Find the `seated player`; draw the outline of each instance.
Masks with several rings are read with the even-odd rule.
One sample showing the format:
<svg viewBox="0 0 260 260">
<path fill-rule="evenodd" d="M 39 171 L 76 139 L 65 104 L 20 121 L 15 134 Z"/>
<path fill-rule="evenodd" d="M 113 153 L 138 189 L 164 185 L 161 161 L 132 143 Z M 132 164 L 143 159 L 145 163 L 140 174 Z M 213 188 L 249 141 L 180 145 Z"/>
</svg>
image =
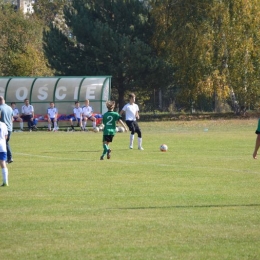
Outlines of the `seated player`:
<svg viewBox="0 0 260 260">
<path fill-rule="evenodd" d="M 58 129 L 57 124 L 57 119 L 58 111 L 56 107 L 55 106 L 54 102 L 50 102 L 50 106 L 47 110 L 48 122 L 48 131 L 51 131 L 51 128 L 53 128 L 53 130 L 55 133 Z"/>
<path fill-rule="evenodd" d="M 74 130 L 74 128 L 73 121 L 77 121 L 77 126 L 80 126 L 82 131 L 83 131 L 82 124 L 82 107 L 81 109 L 79 101 L 76 101 L 75 104 L 75 106 L 73 110 L 74 117 L 71 117 L 70 120 L 71 128 L 73 132 Z"/>
<path fill-rule="evenodd" d="M 96 119 L 93 115 L 93 110 L 91 106 L 89 104 L 89 100 L 85 100 L 85 105 L 82 109 L 83 123 L 83 128 L 84 132 L 86 130 L 87 120 L 91 120 L 92 122 L 93 129 L 97 128 L 96 127 Z"/>
<path fill-rule="evenodd" d="M 30 133 L 33 130 L 37 130 L 37 128 L 35 124 L 34 117 L 34 108 L 33 106 L 29 104 L 29 100 L 27 97 L 24 101 L 25 104 L 22 107 L 22 116 L 23 120 L 28 122 L 28 126 Z"/>
<path fill-rule="evenodd" d="M 13 121 L 15 122 L 19 122 L 20 124 L 20 130 L 23 131 L 23 120 L 20 116 L 20 114 L 18 108 L 16 108 L 16 104 L 17 103 L 13 102 L 12 101 L 11 106 L 13 110 Z"/>
</svg>

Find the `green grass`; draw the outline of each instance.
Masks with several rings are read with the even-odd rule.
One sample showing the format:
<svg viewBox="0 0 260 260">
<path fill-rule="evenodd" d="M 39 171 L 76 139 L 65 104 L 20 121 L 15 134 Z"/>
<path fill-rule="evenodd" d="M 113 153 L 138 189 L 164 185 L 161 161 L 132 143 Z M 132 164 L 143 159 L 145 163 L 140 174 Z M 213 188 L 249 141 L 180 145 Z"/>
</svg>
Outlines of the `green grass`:
<svg viewBox="0 0 260 260">
<path fill-rule="evenodd" d="M 137 137 L 133 151 L 128 149 L 129 133 L 118 133 L 111 144 L 112 156 L 110 160 L 100 161 L 102 133 L 33 132 L 12 133 L 11 142 L 15 162 L 9 165 L 9 187 L 0 188 L 0 217 L 1 221 L 0 238 L 0 259 L 147 259 L 260 259 L 260 197 L 259 192 L 260 180 L 259 161 L 251 159 L 255 142 L 256 120 L 213 120 L 207 121 L 139 123 L 142 129 L 144 151 L 137 150 Z M 159 152 L 160 143 L 166 143 L 169 148 L 167 153 Z"/>
</svg>

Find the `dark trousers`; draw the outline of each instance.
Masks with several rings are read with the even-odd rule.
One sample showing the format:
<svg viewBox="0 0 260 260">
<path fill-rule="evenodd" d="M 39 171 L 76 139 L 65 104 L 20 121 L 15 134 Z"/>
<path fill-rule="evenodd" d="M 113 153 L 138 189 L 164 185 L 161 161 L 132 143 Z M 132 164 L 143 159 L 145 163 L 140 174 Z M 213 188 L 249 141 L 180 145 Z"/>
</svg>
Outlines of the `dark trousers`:
<svg viewBox="0 0 260 260">
<path fill-rule="evenodd" d="M 10 131 L 8 131 L 8 136 L 6 140 L 7 154 L 7 161 L 11 160 L 12 158 L 12 154 L 9 142 L 11 135 L 12 132 Z"/>
<path fill-rule="evenodd" d="M 31 129 L 33 128 L 34 124 L 33 120 L 30 119 L 32 119 L 32 115 L 25 115 L 22 117 L 25 122 L 27 121 L 28 123 L 28 128 Z"/>
<path fill-rule="evenodd" d="M 142 136 L 141 129 L 140 129 L 138 124 L 137 121 L 134 121 L 126 120 L 126 123 L 128 127 L 131 132 L 132 136 L 133 135 L 136 133 L 137 133 L 139 138 L 143 137 Z"/>
</svg>

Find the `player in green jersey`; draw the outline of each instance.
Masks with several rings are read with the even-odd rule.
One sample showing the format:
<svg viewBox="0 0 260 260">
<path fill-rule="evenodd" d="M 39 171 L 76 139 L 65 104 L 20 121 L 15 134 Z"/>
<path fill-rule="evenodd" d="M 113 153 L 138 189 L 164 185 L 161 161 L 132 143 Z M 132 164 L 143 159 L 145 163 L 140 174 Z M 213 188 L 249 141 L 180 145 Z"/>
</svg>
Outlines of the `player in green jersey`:
<svg viewBox="0 0 260 260">
<path fill-rule="evenodd" d="M 104 126 L 103 135 L 103 153 L 101 157 L 100 156 L 100 160 L 104 160 L 104 157 L 107 153 L 107 159 L 110 159 L 111 155 L 111 150 L 109 147 L 109 143 L 112 142 L 114 136 L 116 132 L 116 123 L 118 122 L 124 127 L 126 132 L 127 132 L 127 128 L 126 126 L 121 119 L 122 119 L 120 115 L 116 112 L 113 111 L 115 106 L 115 102 L 113 101 L 107 101 L 106 104 L 108 111 L 104 114 L 103 115 L 103 122 Z"/>
</svg>

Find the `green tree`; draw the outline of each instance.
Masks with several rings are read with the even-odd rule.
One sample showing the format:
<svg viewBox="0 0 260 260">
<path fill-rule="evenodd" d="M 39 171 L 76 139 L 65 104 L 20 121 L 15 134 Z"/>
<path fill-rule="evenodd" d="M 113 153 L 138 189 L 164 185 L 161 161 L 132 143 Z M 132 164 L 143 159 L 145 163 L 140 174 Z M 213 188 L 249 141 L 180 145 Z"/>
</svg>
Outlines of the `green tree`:
<svg viewBox="0 0 260 260">
<path fill-rule="evenodd" d="M 45 34 L 46 47 L 46 51 L 51 64 L 61 73 L 63 72 L 67 75 L 112 75 L 112 84 L 113 92 L 118 98 L 120 109 L 123 105 L 126 92 L 132 91 L 139 92 L 146 100 L 152 92 L 154 88 L 168 84 L 169 79 L 168 74 L 169 70 L 163 60 L 158 58 L 155 50 L 151 47 L 150 43 L 153 31 L 153 22 L 149 14 L 149 8 L 145 3 L 137 0 L 115 0 L 111 1 L 99 0 L 76 0 L 72 2 L 72 6 L 66 5 L 64 11 L 66 23 L 72 35 L 65 40 L 55 27 Z M 60 61 L 55 65 L 56 60 L 57 55 Z M 54 41 L 55 50 L 51 45 Z"/>
<path fill-rule="evenodd" d="M 34 16 L 38 16 L 36 17 L 45 23 L 44 24 L 48 26 L 53 23 L 53 22 L 58 14 L 59 15 L 64 5 L 69 4 L 70 1 L 68 0 L 37 0 L 34 5 L 33 7 L 34 9 Z"/>
<path fill-rule="evenodd" d="M 52 73 L 48 66 L 47 61 L 44 56 L 42 41 L 42 26 L 38 21 L 30 17 L 25 17 L 21 12 L 15 12 L 13 8 L 9 5 L 3 4 L 0 9 L 0 29 L 1 33 L 0 38 L 0 72 L 2 76 L 33 76 L 37 75 L 41 76 L 46 75 L 51 75 Z"/>
<path fill-rule="evenodd" d="M 208 48 L 207 29 L 209 25 L 208 16 L 211 1 L 208 0 L 202 1 L 191 0 L 175 1 L 166 0 L 168 1 L 151 1 L 152 11 L 152 15 L 156 22 L 156 28 L 153 39 L 154 46 L 158 49 L 158 53 L 171 64 L 175 69 L 173 86 L 174 84 L 178 92 L 175 92 L 175 100 L 177 104 L 182 107 L 191 107 L 198 99 L 199 92 L 197 87 L 204 75 L 206 65 L 204 59 L 206 56 Z"/>
<path fill-rule="evenodd" d="M 230 6 L 230 24 L 228 33 L 229 57 L 228 67 L 230 78 L 230 86 L 234 91 L 241 106 L 246 106 L 253 109 L 258 101 L 258 92 L 260 84 L 259 80 L 260 68 L 260 2 L 256 0 L 246 1 L 238 0 L 240 1 L 234 1 L 232 6 Z"/>
<path fill-rule="evenodd" d="M 207 98 L 211 97 L 216 109 L 218 104 L 229 99 L 229 94 L 234 92 L 241 104 L 254 102 L 257 95 L 259 68 L 259 20 L 260 2 L 256 0 L 253 1 L 231 0 L 204 0 L 200 1 L 190 0 L 174 1 L 151 1 L 152 9 L 152 14 L 156 22 L 156 30 L 154 36 L 153 43 L 160 50 L 160 54 L 173 64 L 176 69 L 174 84 L 178 85 L 179 89 L 177 100 L 189 107 L 194 101 L 196 106 L 203 96 Z"/>
</svg>

